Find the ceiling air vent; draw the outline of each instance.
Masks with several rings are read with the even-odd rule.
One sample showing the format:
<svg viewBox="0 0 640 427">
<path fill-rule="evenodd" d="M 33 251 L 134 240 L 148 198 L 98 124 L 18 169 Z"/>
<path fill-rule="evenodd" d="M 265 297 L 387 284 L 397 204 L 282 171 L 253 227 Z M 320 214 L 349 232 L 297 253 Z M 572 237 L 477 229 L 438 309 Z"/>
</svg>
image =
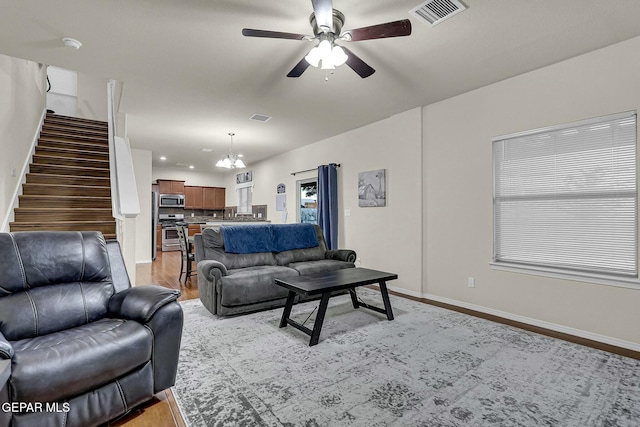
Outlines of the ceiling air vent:
<svg viewBox="0 0 640 427">
<path fill-rule="evenodd" d="M 251 119 L 250 120 L 265 122 L 271 119 L 271 117 L 263 114 L 255 114 L 249 118 Z"/>
<path fill-rule="evenodd" d="M 434 26 L 447 19 L 466 9 L 466 7 L 459 0 L 428 0 L 410 11 L 411 14 L 422 20 L 424 20 Z"/>
</svg>

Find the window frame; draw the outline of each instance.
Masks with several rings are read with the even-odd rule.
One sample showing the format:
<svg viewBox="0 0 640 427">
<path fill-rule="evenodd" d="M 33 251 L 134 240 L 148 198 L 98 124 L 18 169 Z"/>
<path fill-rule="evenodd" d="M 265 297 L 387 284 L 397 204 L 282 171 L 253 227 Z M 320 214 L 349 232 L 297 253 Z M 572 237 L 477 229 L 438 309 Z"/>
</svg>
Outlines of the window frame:
<svg viewBox="0 0 640 427">
<path fill-rule="evenodd" d="M 640 186 L 638 185 L 639 175 L 638 130 L 637 110 L 629 111 L 582 120 L 493 137 L 491 141 L 492 145 L 492 176 L 493 192 L 492 196 L 493 248 L 492 261 L 488 264 L 495 270 L 535 275 L 554 278 L 636 289 L 640 290 L 639 261 L 640 256 L 638 247 L 640 222 L 638 216 L 638 210 Z M 594 125 L 606 121 L 618 120 L 635 117 L 635 177 L 636 181 L 635 196 L 636 205 L 635 250 L 636 276 L 622 276 L 614 274 L 601 273 L 592 271 L 585 271 L 535 264 L 521 263 L 497 260 L 498 248 L 497 236 L 498 232 L 497 227 L 496 197 L 497 192 L 496 159 L 496 142 L 550 132 L 558 132 L 573 127 Z"/>
</svg>

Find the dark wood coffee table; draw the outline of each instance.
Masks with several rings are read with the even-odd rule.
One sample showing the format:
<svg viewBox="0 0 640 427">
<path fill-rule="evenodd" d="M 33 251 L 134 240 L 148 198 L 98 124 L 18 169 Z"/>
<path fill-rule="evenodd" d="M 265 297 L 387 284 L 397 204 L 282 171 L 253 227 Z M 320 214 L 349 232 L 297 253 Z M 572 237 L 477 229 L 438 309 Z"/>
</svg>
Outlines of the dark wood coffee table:
<svg viewBox="0 0 640 427">
<path fill-rule="evenodd" d="M 329 300 L 334 292 L 348 289 L 350 294 L 354 309 L 363 307 L 386 315 L 389 321 L 394 319 L 385 281 L 397 279 L 397 274 L 390 273 L 363 268 L 348 268 L 339 270 L 309 275 L 292 277 L 284 279 L 275 279 L 275 284 L 287 288 L 289 292 L 280 324 L 281 328 L 290 325 L 309 335 L 310 339 L 309 346 L 315 346 L 318 342 Z M 289 318 L 296 294 L 300 294 L 308 296 L 321 295 L 317 316 L 312 330 Z M 366 304 L 358 300 L 355 288 L 360 286 L 378 283 L 385 309 Z"/>
</svg>

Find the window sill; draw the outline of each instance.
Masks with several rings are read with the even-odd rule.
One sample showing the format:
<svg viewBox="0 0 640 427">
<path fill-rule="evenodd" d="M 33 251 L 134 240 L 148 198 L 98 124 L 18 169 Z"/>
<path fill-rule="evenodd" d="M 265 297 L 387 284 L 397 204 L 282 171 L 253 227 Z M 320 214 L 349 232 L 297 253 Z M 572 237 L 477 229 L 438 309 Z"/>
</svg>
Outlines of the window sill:
<svg viewBox="0 0 640 427">
<path fill-rule="evenodd" d="M 611 286 L 640 290 L 640 280 L 637 278 L 629 278 L 574 271 L 533 266 L 528 266 L 495 261 L 489 263 L 493 270 L 504 271 L 541 276 L 559 279 L 570 280 L 590 283 Z"/>
</svg>

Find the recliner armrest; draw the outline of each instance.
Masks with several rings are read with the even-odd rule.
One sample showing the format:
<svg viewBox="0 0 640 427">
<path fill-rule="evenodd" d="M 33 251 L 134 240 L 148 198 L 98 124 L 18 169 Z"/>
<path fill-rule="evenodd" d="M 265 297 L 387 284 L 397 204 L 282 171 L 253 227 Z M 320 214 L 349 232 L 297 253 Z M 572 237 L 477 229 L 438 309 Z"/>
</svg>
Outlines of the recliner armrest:
<svg viewBox="0 0 640 427">
<path fill-rule="evenodd" d="M 355 263 L 357 257 L 355 251 L 347 249 L 340 249 L 336 250 L 328 250 L 325 254 L 325 259 L 330 259 L 348 262 Z"/>
<path fill-rule="evenodd" d="M 109 313 L 118 317 L 138 321 L 142 323 L 147 323 L 153 316 L 157 310 L 169 303 L 177 300 L 181 294 L 178 290 L 165 288 L 158 285 L 144 285 L 146 286 L 133 287 L 117 293 L 110 298 L 109 305 Z"/>
<path fill-rule="evenodd" d="M 4 336 L 0 331 L 0 358 L 4 359 L 8 359 L 12 358 L 14 354 L 14 350 L 11 344 Z"/>
<path fill-rule="evenodd" d="M 215 260 L 204 260 L 197 263 L 197 270 L 198 276 L 204 277 L 211 282 L 215 281 L 216 274 L 216 270 L 220 270 L 218 274 L 225 277 L 228 273 L 226 266 L 220 262 Z"/>
</svg>

